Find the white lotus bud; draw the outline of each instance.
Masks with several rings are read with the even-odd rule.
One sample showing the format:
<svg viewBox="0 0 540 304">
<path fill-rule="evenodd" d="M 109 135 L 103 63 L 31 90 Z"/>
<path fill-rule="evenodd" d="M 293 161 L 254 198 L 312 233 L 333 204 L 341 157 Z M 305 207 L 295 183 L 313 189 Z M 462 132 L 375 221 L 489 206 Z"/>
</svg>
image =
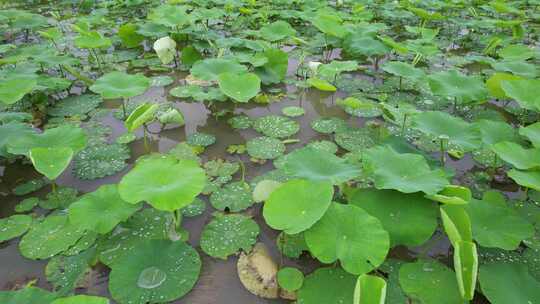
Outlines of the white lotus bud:
<svg viewBox="0 0 540 304">
<path fill-rule="evenodd" d="M 322 64 L 321 62 L 311 61 L 309 63 L 308 61 L 308 66 L 313 76 L 317 74 L 318 67 Z"/>
<path fill-rule="evenodd" d="M 172 39 L 170 37 L 166 36 L 159 39 L 154 42 L 153 48 L 155 51 L 158 57 L 161 61 L 163 64 L 167 64 L 173 61 L 176 53 L 176 42 Z"/>
</svg>

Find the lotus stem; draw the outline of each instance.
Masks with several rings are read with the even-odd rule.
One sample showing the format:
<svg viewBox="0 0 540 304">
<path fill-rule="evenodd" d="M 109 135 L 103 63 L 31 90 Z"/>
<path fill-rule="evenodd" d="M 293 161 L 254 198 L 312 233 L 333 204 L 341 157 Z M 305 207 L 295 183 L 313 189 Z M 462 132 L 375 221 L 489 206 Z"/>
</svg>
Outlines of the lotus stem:
<svg viewBox="0 0 540 304">
<path fill-rule="evenodd" d="M 440 138 L 440 162 L 442 167 L 445 167 L 445 162 L 446 158 L 445 155 L 445 150 L 444 139 L 442 138 Z"/>
<path fill-rule="evenodd" d="M 55 193 L 56 193 L 57 187 L 55 181 L 52 181 L 51 185 L 52 189 L 52 192 Z"/>
<path fill-rule="evenodd" d="M 127 99 L 123 98 L 122 105 L 123 115 L 123 119 L 125 120 L 127 119 L 126 104 L 126 100 Z"/>
<path fill-rule="evenodd" d="M 400 76 L 399 79 L 399 91 L 402 91 L 402 76 Z"/>
<path fill-rule="evenodd" d="M 147 132 L 146 125 L 143 125 L 143 141 L 145 149 L 145 150 L 147 154 L 150 153 L 150 148 L 148 144 L 147 136 Z"/>
<path fill-rule="evenodd" d="M 402 125 L 401 132 L 401 137 L 404 137 L 405 134 L 406 124 L 408 116 L 407 114 L 404 114 Z"/>
</svg>

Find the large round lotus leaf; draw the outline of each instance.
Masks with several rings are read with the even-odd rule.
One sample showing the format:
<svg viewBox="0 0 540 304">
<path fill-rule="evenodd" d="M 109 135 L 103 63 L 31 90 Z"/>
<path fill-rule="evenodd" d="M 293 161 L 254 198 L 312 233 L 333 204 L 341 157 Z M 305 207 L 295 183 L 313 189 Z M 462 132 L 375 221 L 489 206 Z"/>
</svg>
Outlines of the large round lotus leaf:
<svg viewBox="0 0 540 304">
<path fill-rule="evenodd" d="M 199 79 L 207 81 L 217 81 L 220 74 L 226 73 L 239 74 L 247 72 L 247 68 L 239 63 L 235 61 L 226 59 L 218 58 L 210 58 L 204 60 L 198 61 L 193 65 L 190 71 L 193 76 Z"/>
<path fill-rule="evenodd" d="M 268 225 L 277 230 L 282 230 L 286 233 L 291 234 L 295 234 L 308 229 L 316 223 L 323 216 L 330 205 L 333 195 L 333 187 L 331 183 L 326 181 L 291 180 L 274 190 L 264 205 L 263 215 Z"/>
<path fill-rule="evenodd" d="M 434 138 L 437 139 L 442 136 L 448 137 L 448 143 L 451 145 L 455 145 L 466 151 L 470 151 L 479 147 L 481 143 L 481 136 L 478 130 L 472 125 L 466 122 L 462 119 L 444 112 L 436 111 L 427 111 L 415 115 L 413 119 L 413 127 Z"/>
<path fill-rule="evenodd" d="M 440 191 L 449 183 L 443 170 L 439 169 L 432 170 L 423 156 L 418 154 L 406 153 L 401 154 L 386 146 L 380 146 L 369 149 L 365 153 L 365 158 L 368 170 L 373 173 L 373 177 L 376 189 L 394 189 L 406 193 L 410 193 L 422 191 L 427 194 L 434 194 Z"/>
<path fill-rule="evenodd" d="M 324 134 L 328 134 L 336 132 L 340 132 L 348 129 L 347 123 L 343 119 L 335 117 L 322 117 L 311 122 L 311 127 L 316 131 Z"/>
<path fill-rule="evenodd" d="M 146 240 L 138 243 L 129 254 L 122 256 L 113 264 L 109 279 L 109 290 L 113 298 L 121 304 L 140 303 L 166 303 L 182 297 L 192 289 L 198 279 L 201 268 L 201 261 L 197 251 L 185 243 L 180 241 L 173 242 L 166 240 Z"/>
<path fill-rule="evenodd" d="M 290 267 L 285 267 L 280 269 L 277 275 L 278 285 L 279 283 L 280 287 L 290 292 L 296 291 L 302 287 L 304 276 L 302 272 L 296 268 Z"/>
<path fill-rule="evenodd" d="M 219 210 L 225 210 L 227 209 L 231 212 L 236 212 L 241 211 L 251 206 L 254 202 L 252 198 L 252 193 L 249 184 L 239 181 L 241 182 L 236 182 L 230 183 L 221 188 L 216 191 L 214 191 L 210 197 L 210 201 L 213 207 Z"/>
<path fill-rule="evenodd" d="M 58 294 L 66 294 L 72 292 L 76 287 L 80 286 L 85 276 L 90 269 L 89 264 L 90 260 L 95 257 L 95 250 L 88 250 L 72 256 L 60 255 L 54 257 L 50 259 L 45 268 L 45 273 L 47 280 Z"/>
<path fill-rule="evenodd" d="M 529 125 L 526 127 L 521 127 L 519 130 L 519 134 L 525 137 L 532 143 L 534 147 L 540 147 L 540 122 L 536 122 L 536 123 Z"/>
<path fill-rule="evenodd" d="M 392 61 L 386 62 L 381 66 L 383 70 L 394 75 L 406 78 L 419 79 L 424 78 L 425 74 L 422 69 L 417 68 L 410 64 L 405 62 L 397 61 Z"/>
<path fill-rule="evenodd" d="M 32 223 L 32 217 L 27 215 L 12 215 L 12 216 L 0 219 L 0 243 L 11 239 L 19 236 L 25 233 L 30 227 Z"/>
<path fill-rule="evenodd" d="M 354 166 L 349 164 L 343 159 L 331 153 L 308 147 L 296 150 L 288 154 L 281 169 L 287 174 L 297 178 L 302 178 L 317 181 L 329 181 L 335 184 L 340 184 L 359 176 L 361 173 L 360 169 Z"/>
<path fill-rule="evenodd" d="M 85 231 L 83 228 L 69 222 L 67 215 L 55 215 L 53 214 L 46 217 L 43 221 L 35 223 L 30 229 L 28 233 L 22 238 L 19 244 L 19 248 L 22 255 L 30 259 L 46 259 L 66 250 L 78 241 L 84 235 Z"/>
<path fill-rule="evenodd" d="M 448 71 L 444 71 L 429 75 L 428 80 L 429 85 L 433 94 L 444 97 L 451 97 L 456 98 L 461 102 L 469 102 L 476 101 L 480 102 L 485 100 L 487 96 L 487 90 L 484 83 L 480 77 L 474 76 L 467 76 L 462 74 L 455 70 Z"/>
<path fill-rule="evenodd" d="M 346 272 L 340 268 L 319 268 L 305 278 L 302 288 L 297 293 L 298 300 L 297 301 L 298 304 L 316 304 L 329 303 L 327 304 L 353 303 L 353 297 L 356 281 L 356 277 Z"/>
<path fill-rule="evenodd" d="M 87 147 L 76 155 L 73 161 L 73 172 L 78 178 L 86 180 L 92 180 L 112 175 L 123 170 L 127 165 L 126 160 L 130 159 L 130 150 L 125 144 L 112 143 L 114 144 L 98 144 Z"/>
<path fill-rule="evenodd" d="M 250 73 L 237 74 L 233 73 L 223 73 L 218 76 L 218 81 L 219 87 L 224 94 L 229 97 L 238 102 L 245 103 L 258 94 L 260 90 L 261 80 L 256 74 Z"/>
<path fill-rule="evenodd" d="M 109 299 L 102 297 L 95 296 L 81 295 L 75 295 L 77 296 L 72 296 L 64 298 L 60 298 L 53 301 L 51 304 L 108 304 L 110 303 Z"/>
<path fill-rule="evenodd" d="M 501 86 L 502 82 L 503 81 L 518 80 L 522 79 L 521 77 L 517 76 L 507 73 L 494 73 L 490 78 L 486 80 L 486 86 L 490 95 L 496 98 L 501 99 L 506 99 L 507 97 L 504 91 Z"/>
<path fill-rule="evenodd" d="M 455 273 L 450 269 L 439 262 L 432 260 L 418 260 L 417 262 L 404 264 L 399 268 L 399 282 L 404 292 L 412 299 L 424 304 L 461 304 L 465 302 L 461 297 L 458 286 Z"/>
<path fill-rule="evenodd" d="M 328 92 L 334 92 L 338 89 L 335 86 L 328 81 L 323 79 L 315 78 L 310 78 L 306 81 L 309 86 L 310 86 L 315 88 L 321 91 Z"/>
<path fill-rule="evenodd" d="M 512 44 L 506 46 L 498 51 L 498 55 L 507 60 L 526 60 L 536 56 L 538 51 L 526 45 L 520 44 Z"/>
<path fill-rule="evenodd" d="M 17 77 L 4 80 L 4 78 L 0 84 L 0 102 L 9 105 L 13 104 L 20 100 L 27 94 L 31 92 L 36 87 L 37 83 L 36 79 L 30 78 Z"/>
<path fill-rule="evenodd" d="M 264 84 L 275 84 L 279 83 L 284 80 L 287 73 L 288 67 L 288 53 L 280 49 L 272 48 L 268 47 L 261 55 L 266 59 L 266 63 L 262 66 L 256 68 L 255 72 L 260 78 Z"/>
<path fill-rule="evenodd" d="M 393 190 L 359 189 L 350 197 L 349 202 L 361 208 L 373 216 L 380 220 L 384 228 L 389 233 L 392 246 L 400 245 L 413 246 L 419 246 L 428 240 L 436 230 L 438 224 L 437 220 L 438 214 L 437 204 L 418 193 L 406 194 Z"/>
<path fill-rule="evenodd" d="M 208 175 L 214 177 L 226 177 L 231 176 L 237 172 L 240 168 L 239 163 L 233 162 L 235 163 L 228 162 L 221 159 L 213 160 L 205 162 L 204 167 Z"/>
<path fill-rule="evenodd" d="M 536 303 L 540 302 L 540 282 L 536 281 L 530 274 L 526 266 L 515 263 L 496 262 L 487 264 L 480 266 L 479 275 L 479 280 L 482 292 L 488 299 L 493 304 L 520 303 Z"/>
<path fill-rule="evenodd" d="M 475 122 L 474 125 L 480 132 L 482 142 L 487 145 L 492 145 L 504 141 L 518 141 L 519 139 L 517 135 L 516 130 L 509 124 L 503 121 L 498 121 L 492 120 L 482 119 Z"/>
<path fill-rule="evenodd" d="M 298 123 L 286 117 L 274 115 L 263 116 L 254 121 L 254 129 L 259 132 L 266 136 L 276 138 L 283 138 L 291 136 L 297 133 L 300 128 Z"/>
<path fill-rule="evenodd" d="M 327 13 L 321 11 L 314 16 L 310 20 L 314 26 L 322 32 L 326 34 L 340 38 L 344 36 L 347 32 L 342 24 L 342 19 L 338 15 Z"/>
<path fill-rule="evenodd" d="M 350 55 L 355 57 L 360 56 L 365 56 L 370 57 L 383 55 L 389 52 L 390 49 L 383 43 L 378 40 L 368 36 L 360 32 L 356 32 L 358 33 L 353 33 L 346 36 L 343 42 L 343 47 L 345 52 Z"/>
<path fill-rule="evenodd" d="M 518 102 L 521 107 L 531 110 L 540 110 L 540 95 L 536 93 L 540 87 L 540 80 L 522 79 L 524 80 L 518 80 L 502 81 L 501 86 L 507 96 L 514 99 Z"/>
<path fill-rule="evenodd" d="M 101 104 L 103 100 L 99 95 L 91 94 L 86 94 L 82 95 L 70 96 L 55 103 L 54 106 L 49 109 L 48 110 L 47 114 L 51 116 L 58 117 L 81 116 L 85 115 L 90 112 L 96 108 Z"/>
<path fill-rule="evenodd" d="M 260 230 L 256 222 L 246 216 L 238 214 L 223 215 L 218 213 L 213 220 L 205 226 L 202 232 L 200 242 L 201 249 L 210 256 L 218 258 L 225 259 L 229 256 L 236 253 L 240 250 L 249 252 L 256 241 Z"/>
<path fill-rule="evenodd" d="M 34 130 L 32 129 L 30 125 L 12 121 L 7 123 L 0 124 L 0 157 L 7 157 L 9 154 L 7 150 L 10 143 L 16 138 L 25 137 L 29 135 L 34 134 Z"/>
<path fill-rule="evenodd" d="M 76 224 L 85 229 L 94 231 L 103 234 L 112 231 L 117 224 L 128 219 L 128 218 L 142 206 L 130 204 L 122 200 L 117 189 L 117 185 L 104 185 L 93 192 L 84 195 L 76 202 L 69 206 L 69 221 Z"/>
<path fill-rule="evenodd" d="M 351 129 L 353 128 L 337 132 L 334 139 L 337 144 L 344 149 L 350 151 L 362 151 L 373 146 L 375 142 L 367 128 L 357 129 Z"/>
<path fill-rule="evenodd" d="M 73 156 L 73 151 L 71 148 L 63 147 L 53 147 L 55 148 L 47 147 L 36 147 L 29 150 L 29 156 L 35 169 L 40 173 L 46 176 L 50 180 L 55 180 L 67 167 L 71 161 Z"/>
<path fill-rule="evenodd" d="M 261 37 L 266 40 L 272 42 L 284 39 L 288 37 L 294 36 L 296 33 L 295 29 L 291 27 L 291 25 L 284 21 L 280 20 L 278 21 L 264 25 L 259 31 Z"/>
<path fill-rule="evenodd" d="M 0 291 L 0 303 L 13 304 L 28 304 L 33 303 L 46 304 L 50 304 L 58 295 L 50 292 L 46 290 L 35 287 L 30 286 L 14 291 Z"/>
<path fill-rule="evenodd" d="M 101 95 L 105 99 L 128 98 L 143 94 L 150 86 L 150 80 L 141 74 L 130 75 L 122 72 L 115 71 L 106 74 L 97 79 L 94 84 L 90 86 L 90 90 Z"/>
<path fill-rule="evenodd" d="M 508 176 L 511 178 L 518 184 L 525 187 L 540 191 L 540 172 L 536 171 L 522 171 L 513 169 L 507 172 Z"/>
<path fill-rule="evenodd" d="M 482 247 L 496 247 L 508 250 L 514 250 L 519 246 L 522 240 L 532 237 L 534 233 L 534 227 L 507 204 L 503 195 L 495 191 L 485 192 L 482 200 L 478 200 L 474 199 L 465 207 L 471 219 L 473 237 Z"/>
<path fill-rule="evenodd" d="M 513 165 L 515 168 L 523 170 L 532 169 L 536 169 L 540 168 L 540 149 L 537 148 L 527 149 L 523 147 L 519 144 L 512 142 L 500 142 L 492 146 L 492 150 L 503 160 Z"/>
<path fill-rule="evenodd" d="M 83 149 L 87 143 L 87 136 L 83 129 L 69 125 L 62 125 L 55 128 L 45 130 L 43 133 L 36 133 L 28 134 L 18 137 L 13 138 L 11 142 L 8 143 L 8 152 L 13 154 L 24 155 L 28 155 L 31 148 L 49 148 L 62 147 L 71 148 L 75 153 Z"/>
<path fill-rule="evenodd" d="M 203 170 L 196 161 L 188 160 L 178 160 L 170 156 L 161 155 L 138 160 L 134 168 L 122 178 L 118 189 L 121 197 L 126 201 L 133 204 L 146 201 L 158 210 L 171 211 L 177 210 L 191 203 L 196 196 L 201 192 L 205 185 L 206 181 L 206 176 Z"/>
<path fill-rule="evenodd" d="M 524 61 L 508 60 L 502 60 L 504 61 L 499 61 L 491 63 L 492 67 L 497 71 L 509 72 L 516 75 L 528 78 L 536 78 L 538 75 L 538 69 L 536 65 Z"/>
<path fill-rule="evenodd" d="M 367 273 L 376 268 L 383 263 L 390 247 L 390 240 L 388 232 L 384 229 L 380 221 L 360 208 L 353 205 L 345 205 L 333 203 L 328 209 L 322 218 L 304 233 L 306 243 L 312 255 L 322 262 L 329 264 L 334 262 L 339 259 L 343 268 L 350 273 L 359 275 Z"/>
<path fill-rule="evenodd" d="M 215 143 L 217 138 L 213 135 L 200 132 L 196 132 L 187 136 L 187 142 L 189 145 L 206 147 L 211 145 Z"/>
<path fill-rule="evenodd" d="M 59 187 L 55 192 L 51 192 L 47 194 L 45 200 L 40 200 L 39 205 L 41 208 L 48 209 L 67 208 L 69 205 L 77 200 L 78 190 L 68 187 Z"/>
<path fill-rule="evenodd" d="M 270 159 L 274 159 L 280 156 L 285 152 L 286 148 L 284 144 L 278 139 L 262 136 L 264 137 L 259 137 L 249 140 L 246 144 L 247 151 L 250 156 L 257 159 L 264 159 L 262 160 Z"/>
</svg>

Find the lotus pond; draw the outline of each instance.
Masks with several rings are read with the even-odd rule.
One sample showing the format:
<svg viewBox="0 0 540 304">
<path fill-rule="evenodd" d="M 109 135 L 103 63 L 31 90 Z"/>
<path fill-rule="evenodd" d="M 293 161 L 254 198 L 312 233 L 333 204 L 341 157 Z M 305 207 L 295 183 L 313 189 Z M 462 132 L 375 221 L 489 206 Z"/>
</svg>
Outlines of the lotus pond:
<svg viewBox="0 0 540 304">
<path fill-rule="evenodd" d="M 540 91 L 539 64 L 540 0 L 422 0 L 386 1 L 260 0 L 71 0 L 41 1 L 0 1 L 0 304 L 144 304 L 148 303 L 233 304 L 284 303 L 311 304 L 461 304 L 465 303 L 540 304 Z"/>
</svg>

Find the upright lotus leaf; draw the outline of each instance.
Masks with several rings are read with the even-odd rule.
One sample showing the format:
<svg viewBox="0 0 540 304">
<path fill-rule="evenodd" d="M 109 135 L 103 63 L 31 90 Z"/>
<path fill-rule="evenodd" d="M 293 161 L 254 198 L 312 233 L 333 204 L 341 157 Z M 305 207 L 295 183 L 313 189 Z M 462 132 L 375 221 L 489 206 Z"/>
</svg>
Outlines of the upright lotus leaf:
<svg viewBox="0 0 540 304">
<path fill-rule="evenodd" d="M 445 112 L 437 111 L 427 111 L 418 114 L 413 117 L 413 127 L 434 138 L 444 137 L 448 137 L 448 142 L 450 145 L 454 145 L 465 151 L 471 151 L 478 148 L 481 142 L 480 133 L 473 125 L 468 123 L 459 117 L 453 116 Z"/>
<path fill-rule="evenodd" d="M 177 30 L 185 26 L 191 22 L 191 17 L 186 11 L 187 7 L 183 6 L 164 4 L 162 4 L 149 13 L 148 18 L 158 24 L 164 25 L 170 28 L 173 28 Z"/>
<path fill-rule="evenodd" d="M 110 304 L 110 302 L 108 298 L 100 297 L 96 296 L 80 295 L 75 295 L 77 296 L 72 296 L 64 298 L 60 298 L 53 301 L 51 304 Z"/>
<path fill-rule="evenodd" d="M 15 103 L 23 98 L 27 94 L 33 91 L 37 84 L 36 79 L 32 78 L 15 77 L 8 79 L 3 79 L 0 83 L 0 101 L 6 105 L 10 105 Z"/>
<path fill-rule="evenodd" d="M 533 189 L 537 191 L 540 191 L 540 171 L 522 171 L 518 170 L 512 169 L 511 170 L 507 172 L 508 176 L 513 179 L 516 183 L 522 186 Z"/>
<path fill-rule="evenodd" d="M 455 205 L 461 205 L 468 204 L 472 197 L 472 193 L 470 189 L 466 187 L 455 185 L 448 185 L 438 193 L 433 195 L 426 195 L 426 198 L 439 202 L 446 204 Z"/>
<path fill-rule="evenodd" d="M 377 218 L 381 222 L 384 229 L 389 233 L 392 246 L 400 245 L 413 246 L 418 246 L 426 242 L 433 234 L 437 227 L 437 205 L 433 202 L 425 198 L 419 193 L 406 194 L 393 190 L 361 189 L 357 189 L 349 198 L 349 203 L 361 208 L 371 215 Z"/>
<path fill-rule="evenodd" d="M 136 204 L 143 201 L 147 202 L 157 209 L 167 211 L 174 211 L 190 204 L 193 200 L 203 189 L 206 182 L 206 176 L 203 170 L 196 161 L 183 159 L 179 160 L 173 157 L 164 155 L 160 155 L 139 159 L 133 169 L 123 177 L 118 186 L 118 190 L 122 199 L 132 204 Z"/>
<path fill-rule="evenodd" d="M 49 304 L 59 295 L 40 288 L 29 286 L 15 291 L 0 291 L 0 303 L 19 304 L 28 304 L 32 303 Z"/>
<path fill-rule="evenodd" d="M 341 61 L 333 60 L 332 62 L 318 66 L 317 74 L 323 78 L 331 80 L 336 78 L 339 74 L 345 72 L 353 72 L 359 69 L 358 62 L 353 60 L 347 61 Z"/>
<path fill-rule="evenodd" d="M 113 230 L 117 224 L 126 220 L 142 206 L 126 203 L 120 196 L 118 192 L 117 185 L 112 185 L 103 185 L 93 192 L 85 194 L 77 201 L 69 206 L 68 214 L 70 222 L 75 223 L 85 229 L 94 231 L 101 234 L 105 234 Z"/>
<path fill-rule="evenodd" d="M 513 209 L 507 204 L 504 197 L 501 193 L 494 191 L 489 191 L 484 193 L 482 200 L 473 199 L 466 207 L 471 220 L 473 237 L 480 246 L 487 247 L 495 247 L 507 250 L 514 250 L 519 246 L 522 240 L 532 237 L 534 233 L 534 229 L 532 225 L 524 219 Z"/>
<path fill-rule="evenodd" d="M 319 268 L 305 278 L 303 286 L 297 293 L 297 302 L 302 304 L 341 303 L 353 303 L 353 297 L 356 281 L 356 277 L 339 268 L 327 267 L 329 268 Z"/>
<path fill-rule="evenodd" d="M 275 138 L 285 138 L 293 135 L 297 133 L 300 129 L 299 124 L 295 121 L 289 118 L 283 116 L 273 115 L 269 115 L 258 118 L 254 123 L 253 126 L 256 131 L 262 133 L 263 135 Z"/>
<path fill-rule="evenodd" d="M 240 250 L 247 252 L 251 250 L 252 246 L 256 243 L 260 229 L 256 222 L 250 218 L 246 216 L 238 214 L 231 214 L 227 215 L 221 214 L 217 214 L 213 220 L 205 226 L 202 232 L 200 242 L 201 249 L 210 256 L 218 258 L 225 259 L 229 256 L 236 253 Z"/>
<path fill-rule="evenodd" d="M 362 274 L 364 275 L 359 276 L 357 280 L 354 292 L 354 299 L 353 304 L 384 304 L 386 300 L 386 281 L 380 277 L 372 275 Z"/>
<path fill-rule="evenodd" d="M 251 98 L 255 97 L 260 91 L 260 86 L 261 80 L 256 74 L 250 73 L 237 74 L 231 73 L 223 73 L 218 76 L 218 81 L 219 87 L 224 94 L 238 102 L 244 103 L 248 102 Z"/>
<path fill-rule="evenodd" d="M 126 127 L 129 132 L 133 132 L 141 126 L 153 120 L 154 120 L 154 115 L 159 109 L 159 104 L 143 103 L 138 106 L 127 118 L 124 123 Z"/>
<path fill-rule="evenodd" d="M 321 262 L 329 264 L 334 262 L 339 259 L 343 268 L 350 273 L 359 275 L 367 273 L 376 268 L 383 263 L 390 248 L 390 240 L 388 232 L 384 229 L 380 221 L 360 208 L 352 205 L 345 205 L 333 203 L 328 209 L 324 216 L 309 229 L 304 232 L 306 243 L 312 255 L 316 257 Z"/>
<path fill-rule="evenodd" d="M 534 169 L 540 169 L 540 149 L 538 148 L 527 149 L 516 143 L 512 142 L 501 142 L 492 146 L 491 149 L 503 160 L 511 164 L 516 168 L 521 170 Z"/>
<path fill-rule="evenodd" d="M 6 157 L 9 155 L 8 150 L 8 146 L 14 139 L 28 136 L 35 133 L 35 132 L 30 125 L 12 121 L 6 123 L 0 124 L 0 157 Z"/>
<path fill-rule="evenodd" d="M 129 23 L 125 23 L 127 24 L 124 24 L 118 28 L 118 35 L 123 45 L 128 48 L 135 48 L 141 45 L 141 44 L 144 40 L 145 37 L 136 31 L 140 28 L 135 24 Z"/>
<path fill-rule="evenodd" d="M 405 193 L 410 193 L 422 191 L 427 194 L 435 194 L 449 184 L 443 171 L 439 169 L 432 170 L 423 156 L 417 154 L 407 153 L 402 154 L 395 152 L 392 148 L 385 146 L 377 146 L 366 151 L 364 156 L 367 162 L 369 168 L 373 174 L 374 183 L 376 188 L 381 189 L 395 189 Z"/>
<path fill-rule="evenodd" d="M 540 302 L 540 283 L 531 276 L 526 265 L 517 263 L 499 262 L 492 262 L 480 266 L 479 277 L 480 286 L 483 293 L 492 304 L 521 303 L 533 303 Z"/>
<path fill-rule="evenodd" d="M 344 37 L 347 32 L 345 28 L 342 24 L 342 19 L 337 15 L 324 12 L 320 10 L 311 20 L 312 24 L 318 29 L 322 32 L 328 35 L 333 36 L 340 38 Z"/>
<path fill-rule="evenodd" d="M 474 126 L 478 129 L 481 135 L 481 139 L 484 144 L 488 145 L 492 145 L 500 142 L 507 141 L 519 141 L 516 131 L 511 125 L 507 123 L 502 121 L 498 121 L 483 119 L 474 122 Z"/>
<path fill-rule="evenodd" d="M 536 122 L 536 123 L 529 125 L 525 127 L 520 127 L 519 132 L 519 134 L 525 137 L 531 142 L 534 147 L 539 148 L 540 148 L 540 122 Z"/>
<path fill-rule="evenodd" d="M 424 71 L 408 63 L 399 61 L 390 61 L 386 62 L 382 65 L 382 69 L 388 73 L 401 77 L 406 78 L 417 80 L 422 79 L 425 75 Z"/>
<path fill-rule="evenodd" d="M 29 156 L 35 169 L 39 172 L 46 176 L 50 180 L 54 180 L 67 168 L 71 161 L 73 157 L 73 149 L 66 147 L 36 147 L 29 150 Z"/>
<path fill-rule="evenodd" d="M 459 241 L 454 244 L 454 256 L 453 258 L 457 281 L 461 296 L 467 300 L 472 300 L 474 296 L 477 281 L 478 265 L 478 255 L 475 243 L 468 241 Z"/>
<path fill-rule="evenodd" d="M 115 71 L 106 74 L 97 79 L 94 84 L 90 86 L 90 90 L 101 95 L 105 99 L 128 98 L 143 94 L 150 86 L 150 79 L 141 74 L 137 74 L 133 75 L 122 72 Z"/>
<path fill-rule="evenodd" d="M 354 57 L 366 56 L 367 57 L 376 57 L 381 56 L 392 50 L 379 40 L 378 40 L 359 32 L 346 35 L 343 42 L 343 47 L 345 52 L 350 55 Z"/>
<path fill-rule="evenodd" d="M 262 54 L 267 60 L 265 64 L 255 69 L 255 72 L 260 78 L 264 84 L 275 84 L 280 82 L 285 79 L 288 67 L 288 54 L 280 49 L 269 48 Z"/>
<path fill-rule="evenodd" d="M 239 74 L 247 72 L 247 68 L 243 65 L 233 60 L 220 58 L 211 58 L 198 61 L 193 65 L 190 71 L 192 75 L 198 79 L 209 81 L 217 81 L 220 74 L 227 73 L 235 74 Z"/>
<path fill-rule="evenodd" d="M 521 107 L 531 110 L 540 111 L 540 95 L 536 93 L 540 87 L 540 80 L 536 79 L 522 79 L 520 80 L 512 80 L 502 81 L 501 86 L 506 95 L 507 96 L 517 101 Z"/>
<path fill-rule="evenodd" d="M 296 268 L 290 267 L 281 268 L 277 274 L 277 279 L 279 286 L 289 292 L 293 292 L 301 288 L 304 280 L 304 276 L 302 272 Z"/>
<path fill-rule="evenodd" d="M 432 92 L 438 96 L 455 98 L 462 103 L 477 102 L 485 102 L 487 95 L 487 90 L 483 81 L 480 77 L 474 76 L 466 76 L 455 70 L 448 71 L 444 71 L 435 73 L 428 76 L 428 82 Z"/>
<path fill-rule="evenodd" d="M 523 78 L 507 73 L 494 73 L 490 78 L 486 80 L 486 86 L 490 95 L 494 97 L 499 99 L 503 99 L 507 98 L 507 97 L 504 91 L 501 86 L 503 81 L 519 80 Z"/>
<path fill-rule="evenodd" d="M 472 231 L 471 222 L 469 216 L 464 207 L 456 205 L 441 205 L 440 210 L 441 216 L 444 229 L 449 239 L 453 246 L 456 246 L 457 243 L 462 241 L 467 242 L 472 242 Z"/>
<path fill-rule="evenodd" d="M 87 143 L 87 136 L 84 130 L 79 127 L 65 124 L 55 128 L 47 129 L 42 133 L 36 133 L 26 134 L 23 136 L 13 138 L 11 142 L 8 143 L 8 152 L 13 154 L 24 155 L 29 155 L 31 149 L 38 148 L 58 148 L 63 147 L 72 149 L 73 153 L 77 153 L 85 147 Z"/>
<path fill-rule="evenodd" d="M 281 168 L 286 174 L 296 178 L 302 178 L 317 181 L 329 181 L 335 184 L 341 184 L 359 176 L 361 172 L 359 168 L 346 162 L 345 160 L 331 153 L 321 150 L 315 149 L 311 147 L 307 147 L 293 151 L 287 155 L 285 162 Z"/>
<path fill-rule="evenodd" d="M 460 294 L 455 273 L 450 269 L 441 263 L 434 260 L 419 260 L 413 263 L 408 263 L 401 266 L 399 270 L 399 282 L 403 290 L 409 298 L 424 304 L 461 304 L 464 302 Z"/>
<path fill-rule="evenodd" d="M 282 186 L 274 190 L 264 205 L 263 215 L 267 224 L 271 227 L 277 230 L 282 230 L 288 234 L 295 234 L 307 230 L 323 217 L 331 203 L 334 191 L 331 183 L 326 181 L 314 181 L 297 179 L 285 182 Z"/>
<path fill-rule="evenodd" d="M 40 222 L 34 223 L 27 234 L 21 240 L 19 244 L 20 251 L 23 256 L 30 259 L 46 259 L 66 250 L 77 242 L 85 233 L 85 229 L 69 222 L 67 215 L 57 215 L 53 214 L 48 216 Z"/>
<path fill-rule="evenodd" d="M 278 41 L 290 37 L 294 36 L 296 33 L 296 29 L 292 28 L 290 24 L 281 20 L 279 20 L 272 23 L 264 25 L 259 31 L 260 36 L 264 39 L 271 42 Z"/>
<path fill-rule="evenodd" d="M 159 58 L 163 64 L 167 64 L 171 63 L 174 59 L 176 55 L 176 42 L 168 36 L 159 39 L 154 42 L 153 47 L 154 50 Z"/>
<path fill-rule="evenodd" d="M 137 243 L 129 254 L 121 256 L 112 266 L 112 270 L 109 277 L 109 290 L 114 300 L 120 303 L 165 303 L 173 301 L 187 294 L 193 287 L 197 281 L 201 270 L 201 260 L 196 250 L 182 241 L 173 242 L 168 240 L 145 240 Z"/>
<path fill-rule="evenodd" d="M 0 243 L 17 237 L 23 234 L 31 227 L 32 221 L 32 217 L 27 215 L 14 215 L 0 219 Z"/>
</svg>

